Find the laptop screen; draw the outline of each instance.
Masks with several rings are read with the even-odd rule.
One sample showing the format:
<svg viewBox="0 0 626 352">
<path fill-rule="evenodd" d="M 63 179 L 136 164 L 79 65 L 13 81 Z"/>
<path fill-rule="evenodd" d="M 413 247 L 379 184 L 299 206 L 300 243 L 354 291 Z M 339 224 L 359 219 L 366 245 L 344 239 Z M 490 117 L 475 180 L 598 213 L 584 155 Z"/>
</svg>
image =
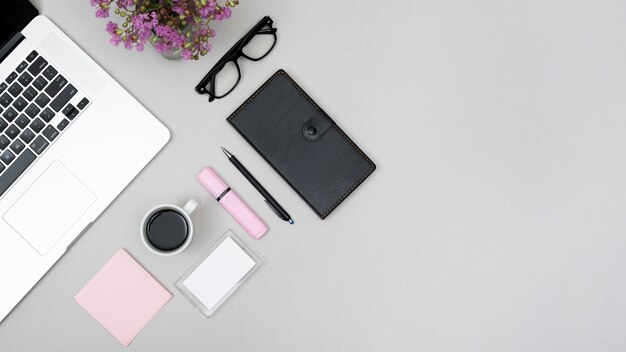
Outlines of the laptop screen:
<svg viewBox="0 0 626 352">
<path fill-rule="evenodd" d="M 16 33 L 22 30 L 38 13 L 35 7 L 27 0 L 0 0 L 0 42 L 2 46 Z"/>
</svg>

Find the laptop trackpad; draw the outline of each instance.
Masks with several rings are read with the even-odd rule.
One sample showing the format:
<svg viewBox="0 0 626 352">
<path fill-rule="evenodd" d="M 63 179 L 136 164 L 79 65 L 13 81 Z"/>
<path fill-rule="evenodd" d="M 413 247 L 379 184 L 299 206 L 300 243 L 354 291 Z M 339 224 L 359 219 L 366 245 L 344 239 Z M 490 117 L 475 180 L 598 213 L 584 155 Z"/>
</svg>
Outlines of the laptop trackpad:
<svg viewBox="0 0 626 352">
<path fill-rule="evenodd" d="M 96 200 L 96 196 L 60 162 L 56 160 L 48 168 L 12 206 L 3 216 L 4 220 L 8 223 L 42 256 L 46 254 Z"/>
</svg>

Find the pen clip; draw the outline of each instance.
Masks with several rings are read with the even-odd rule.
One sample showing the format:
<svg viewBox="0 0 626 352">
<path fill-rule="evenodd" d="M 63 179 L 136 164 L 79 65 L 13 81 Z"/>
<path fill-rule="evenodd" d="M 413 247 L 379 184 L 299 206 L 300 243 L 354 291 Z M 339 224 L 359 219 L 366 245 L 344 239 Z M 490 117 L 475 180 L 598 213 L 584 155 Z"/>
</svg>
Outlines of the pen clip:
<svg viewBox="0 0 626 352">
<path fill-rule="evenodd" d="M 283 219 L 283 218 L 280 214 L 268 201 L 264 199 L 264 202 L 269 206 L 267 207 L 271 207 L 269 208 L 273 210 L 273 211 L 279 218 Z"/>
</svg>

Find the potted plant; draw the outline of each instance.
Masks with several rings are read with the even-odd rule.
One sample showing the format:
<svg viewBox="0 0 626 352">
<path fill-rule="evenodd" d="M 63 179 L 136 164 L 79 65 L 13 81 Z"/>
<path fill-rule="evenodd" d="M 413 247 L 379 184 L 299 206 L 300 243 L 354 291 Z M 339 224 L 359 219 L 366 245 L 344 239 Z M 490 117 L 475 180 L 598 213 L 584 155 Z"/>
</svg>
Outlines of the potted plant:
<svg viewBox="0 0 626 352">
<path fill-rule="evenodd" d="M 210 27 L 211 21 L 219 21 L 230 18 L 232 8 L 239 4 L 239 0 L 224 0 L 219 2 L 215 0 L 90 0 L 92 6 L 96 8 L 96 17 L 105 18 L 109 17 L 111 11 L 121 17 L 121 24 L 111 21 L 107 22 L 106 29 L 110 36 L 110 43 L 117 46 L 121 44 L 129 50 L 142 51 L 146 42 L 150 42 L 158 52 L 169 58 L 176 58 L 181 57 L 187 60 L 197 60 L 211 51 L 212 47 L 209 40 L 217 34 Z"/>
</svg>

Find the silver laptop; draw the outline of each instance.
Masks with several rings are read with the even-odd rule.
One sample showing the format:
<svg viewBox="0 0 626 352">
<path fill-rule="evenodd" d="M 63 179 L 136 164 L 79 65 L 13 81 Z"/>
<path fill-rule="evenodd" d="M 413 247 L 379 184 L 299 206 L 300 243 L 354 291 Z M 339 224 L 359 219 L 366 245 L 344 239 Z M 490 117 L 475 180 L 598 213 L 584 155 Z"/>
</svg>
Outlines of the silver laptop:
<svg viewBox="0 0 626 352">
<path fill-rule="evenodd" d="M 38 16 L 37 10 L 26 0 L 1 0 L 0 5 L 0 99 L 0 283 L 0 321 L 5 317 L 87 228 L 169 140 L 169 131 L 46 17 Z"/>
</svg>

